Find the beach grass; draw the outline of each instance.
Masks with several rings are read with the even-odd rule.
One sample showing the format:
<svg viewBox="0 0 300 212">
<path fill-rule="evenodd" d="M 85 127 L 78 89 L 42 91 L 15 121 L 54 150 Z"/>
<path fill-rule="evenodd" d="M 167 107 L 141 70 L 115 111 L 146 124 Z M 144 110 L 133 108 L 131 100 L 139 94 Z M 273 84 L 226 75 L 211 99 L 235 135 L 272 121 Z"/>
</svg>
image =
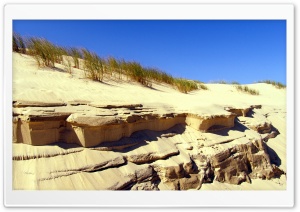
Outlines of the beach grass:
<svg viewBox="0 0 300 212">
<path fill-rule="evenodd" d="M 74 64 L 74 68 L 80 69 L 79 68 L 79 58 L 83 58 L 83 56 L 81 50 L 77 48 L 73 47 L 67 49 L 67 54 L 71 56 L 73 60 Z"/>
<path fill-rule="evenodd" d="M 239 91 L 253 95 L 259 95 L 259 91 L 254 89 L 249 88 L 248 86 L 237 85 L 235 86 L 238 91 Z"/>
<path fill-rule="evenodd" d="M 44 38 L 32 37 L 25 39 L 21 35 L 13 34 L 13 51 L 19 52 L 28 50 L 25 53 L 34 57 L 39 67 L 55 67 L 55 63 L 59 63 L 65 66 L 66 72 L 72 74 L 72 68 L 83 69 L 85 74 L 85 77 L 96 81 L 103 81 L 105 77 L 113 78 L 114 77 L 124 81 L 124 76 L 129 80 L 137 82 L 147 87 L 152 87 L 153 82 L 170 84 L 182 93 L 187 93 L 191 91 L 199 89 L 204 90 L 208 89 L 206 85 L 199 81 L 189 80 L 181 78 L 176 78 L 169 74 L 156 68 L 143 67 L 139 62 L 133 61 L 126 61 L 123 59 L 119 60 L 111 56 L 106 59 L 102 58 L 95 53 L 87 49 L 81 49 L 73 47 L 66 48 L 56 45 Z M 83 59 L 83 67 L 80 68 L 79 59 Z M 225 81 L 219 82 L 225 84 Z M 72 67 L 72 59 L 74 65 Z"/>
<path fill-rule="evenodd" d="M 261 80 L 263 81 L 259 81 L 259 83 L 265 83 L 270 84 L 279 89 L 283 89 L 286 88 L 286 85 L 282 84 L 282 83 L 270 80 Z"/>
<path fill-rule="evenodd" d="M 198 90 L 198 86 L 194 81 L 190 80 L 182 79 L 183 78 L 178 78 L 174 80 L 174 85 L 179 91 L 183 93 L 187 93 L 194 90 Z"/>
<path fill-rule="evenodd" d="M 72 74 L 72 59 L 68 56 L 66 56 L 64 61 L 63 64 L 65 67 L 66 72 L 69 72 L 67 73 Z"/>
<path fill-rule="evenodd" d="M 101 82 L 103 80 L 104 70 L 104 62 L 97 54 L 90 51 L 86 49 L 82 49 L 84 62 L 84 68 L 85 76 L 90 79 Z"/>
<path fill-rule="evenodd" d="M 67 55 L 67 51 L 62 47 L 53 44 L 47 40 L 42 38 L 37 38 L 33 37 L 28 39 L 28 48 L 30 49 L 30 53 L 29 54 L 33 56 L 37 62 L 39 67 L 44 67 L 42 66 L 49 67 L 55 67 L 55 63 L 62 63 L 63 59 L 63 55 Z"/>
<path fill-rule="evenodd" d="M 14 52 L 18 52 L 24 54 L 26 54 L 26 46 L 24 38 L 18 34 L 14 33 L 13 36 L 13 50 Z"/>
<path fill-rule="evenodd" d="M 236 81 L 232 81 L 230 84 L 236 85 L 240 85 L 240 83 Z"/>
<path fill-rule="evenodd" d="M 210 83 L 217 84 L 228 84 L 228 82 L 224 80 L 216 80 L 218 81 L 213 81 Z"/>
</svg>

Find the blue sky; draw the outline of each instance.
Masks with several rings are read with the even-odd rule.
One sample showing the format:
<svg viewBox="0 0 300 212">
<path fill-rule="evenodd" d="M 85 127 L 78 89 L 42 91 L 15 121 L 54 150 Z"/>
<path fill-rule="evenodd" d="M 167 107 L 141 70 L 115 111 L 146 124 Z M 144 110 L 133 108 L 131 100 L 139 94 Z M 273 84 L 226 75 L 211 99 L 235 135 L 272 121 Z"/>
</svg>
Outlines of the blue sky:
<svg viewBox="0 0 300 212">
<path fill-rule="evenodd" d="M 13 30 L 21 35 L 43 37 L 58 45 L 69 47 L 84 47 L 95 52 L 102 57 L 112 56 L 130 61 L 134 60 L 139 62 L 146 67 L 156 67 L 176 77 L 182 77 L 207 82 L 219 80 L 234 81 L 246 84 L 266 79 L 274 80 L 286 84 L 286 22 L 282 20 L 166 20 L 96 20 L 92 21 L 84 20 L 14 20 L 13 25 Z"/>
</svg>

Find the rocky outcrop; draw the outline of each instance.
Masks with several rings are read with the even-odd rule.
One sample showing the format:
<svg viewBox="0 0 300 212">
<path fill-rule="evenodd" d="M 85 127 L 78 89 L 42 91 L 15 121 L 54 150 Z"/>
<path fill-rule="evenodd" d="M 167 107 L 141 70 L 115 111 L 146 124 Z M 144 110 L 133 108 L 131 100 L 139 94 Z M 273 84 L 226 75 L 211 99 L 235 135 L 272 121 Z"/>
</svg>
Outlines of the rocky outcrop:
<svg viewBox="0 0 300 212">
<path fill-rule="evenodd" d="M 252 179 L 270 179 L 286 173 L 270 161 L 265 141 L 274 137 L 276 133 L 265 133 L 266 129 L 259 128 L 260 124 L 268 121 L 264 116 L 244 117 L 239 117 L 235 120 L 237 114 L 224 111 L 224 114 L 204 115 L 182 112 L 166 111 L 162 112 L 152 108 L 143 108 L 141 104 L 123 105 L 91 105 L 73 103 L 63 107 L 34 107 L 14 108 L 13 165 L 13 175 L 14 189 L 72 190 L 76 189 L 93 190 L 175 190 L 201 189 L 203 184 L 215 181 L 233 184 L 251 183 Z"/>
<path fill-rule="evenodd" d="M 35 182 L 40 189 L 47 190 L 55 190 L 64 188 L 64 190 L 126 190 L 131 189 L 134 185 L 139 184 L 144 182 L 148 182 L 151 184 L 152 179 L 154 182 L 155 175 L 151 166 L 147 165 L 137 165 L 129 163 L 125 165 L 118 168 L 114 168 L 106 169 L 102 171 L 94 172 L 80 172 L 54 179 L 44 180 L 37 179 Z M 55 184 L 55 186 L 52 185 Z"/>
<path fill-rule="evenodd" d="M 147 130 L 160 131 L 168 129 L 178 124 L 185 124 L 199 131 L 204 132 L 233 127 L 235 115 L 224 111 L 224 114 L 218 115 L 203 116 L 189 113 L 162 113 L 158 111 L 153 111 L 149 114 L 149 109 L 141 109 L 142 105 L 118 105 L 114 106 L 110 105 L 98 106 L 101 110 L 94 112 L 89 112 L 90 108 L 86 107 L 84 112 L 79 112 L 75 109 L 79 106 L 73 106 L 65 107 L 63 111 L 59 112 L 59 108 L 46 109 L 42 110 L 37 108 L 18 110 L 14 111 L 13 126 L 14 136 L 13 141 L 17 143 L 24 143 L 34 145 L 44 145 L 57 142 L 74 143 L 86 147 L 90 147 L 98 145 L 104 142 L 111 142 L 116 141 L 124 137 L 129 137 L 132 133 L 143 130 Z M 111 110 L 111 108 L 117 108 L 117 110 Z"/>
<path fill-rule="evenodd" d="M 243 138 L 247 143 L 237 145 L 224 151 L 222 151 L 211 157 L 211 163 L 214 170 L 215 180 L 221 182 L 225 182 L 235 184 L 239 184 L 243 182 L 251 182 L 249 175 L 253 179 L 257 178 L 266 179 L 271 179 L 274 175 L 273 169 L 268 155 L 265 149 L 264 144 L 261 140 L 249 141 Z"/>
<path fill-rule="evenodd" d="M 217 115 L 213 115 L 205 117 L 202 117 L 198 115 L 192 114 L 188 114 L 185 121 L 188 126 L 190 126 L 195 129 L 203 132 L 221 130 L 219 129 L 232 128 L 234 125 L 234 120 L 236 116 L 236 115 L 231 113 L 229 114 Z"/>
<path fill-rule="evenodd" d="M 254 109 L 257 108 L 255 109 L 260 109 L 261 107 L 261 105 L 251 105 L 248 107 L 226 107 L 224 108 L 226 111 L 231 112 L 237 115 L 238 116 L 240 116 L 247 117 L 250 112 Z"/>
</svg>

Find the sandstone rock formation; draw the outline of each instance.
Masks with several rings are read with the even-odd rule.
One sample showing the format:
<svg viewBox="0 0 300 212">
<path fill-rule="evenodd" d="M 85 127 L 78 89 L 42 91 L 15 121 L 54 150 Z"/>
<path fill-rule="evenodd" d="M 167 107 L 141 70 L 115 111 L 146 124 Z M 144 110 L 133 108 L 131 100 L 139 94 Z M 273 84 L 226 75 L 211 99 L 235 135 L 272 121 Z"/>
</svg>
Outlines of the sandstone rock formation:
<svg viewBox="0 0 300 212">
<path fill-rule="evenodd" d="M 224 111 L 224 114 L 220 115 L 201 116 L 201 115 L 185 113 L 175 113 L 173 110 L 168 113 L 162 113 L 153 109 L 150 114 L 149 109 L 143 109 L 141 105 L 119 105 L 115 106 L 111 105 L 95 106 L 100 109 L 91 111 L 94 106 L 84 106 L 84 112 L 78 111 L 78 106 L 58 107 L 46 107 L 41 109 L 42 106 L 34 104 L 35 107 L 21 109 L 17 107 L 14 111 L 13 123 L 14 135 L 13 142 L 24 143 L 34 145 L 44 145 L 58 142 L 75 143 L 85 147 L 90 147 L 95 146 L 104 142 L 116 141 L 124 137 L 128 137 L 134 132 L 144 130 L 162 131 L 170 128 L 177 124 L 185 124 L 193 128 L 203 132 L 210 131 L 215 128 L 230 128 L 234 126 L 235 114 L 229 113 Z M 111 108 L 121 108 L 118 110 L 111 110 Z M 46 134 L 48 136 L 41 136 Z"/>
<path fill-rule="evenodd" d="M 270 179 L 285 174 L 270 159 L 265 141 L 276 136 L 274 132 L 269 133 L 273 125 L 263 116 L 255 115 L 257 118 L 243 117 L 255 108 L 251 106 L 247 109 L 225 108 L 224 113 L 209 116 L 169 110 L 163 113 L 155 108 L 147 108 L 140 104 L 116 105 L 105 105 L 73 102 L 66 105 L 60 105 L 16 104 L 13 113 L 13 163 L 14 189 L 64 189 L 153 190 L 177 190 L 200 189 L 203 183 L 210 183 L 214 181 L 233 184 L 250 183 L 252 179 Z M 22 180 L 17 179 L 22 175 Z"/>
</svg>

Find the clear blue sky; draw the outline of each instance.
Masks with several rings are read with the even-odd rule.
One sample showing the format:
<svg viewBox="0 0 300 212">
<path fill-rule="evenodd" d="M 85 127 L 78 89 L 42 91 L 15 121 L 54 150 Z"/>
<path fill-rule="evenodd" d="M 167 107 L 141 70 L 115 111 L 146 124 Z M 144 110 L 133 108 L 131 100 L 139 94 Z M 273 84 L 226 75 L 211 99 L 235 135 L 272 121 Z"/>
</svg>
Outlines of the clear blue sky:
<svg viewBox="0 0 300 212">
<path fill-rule="evenodd" d="M 286 22 L 282 20 L 222 20 L 218 21 L 210 20 L 168 20 L 149 21 L 141 20 L 137 21 L 129 20 L 109 20 L 105 21 L 101 20 L 88 21 L 84 20 L 57 21 L 49 20 L 14 20 L 13 25 L 13 30 L 21 35 L 43 37 L 58 45 L 65 46 L 84 47 L 95 52 L 102 57 L 113 56 L 120 59 L 139 61 L 144 67 L 156 67 L 171 74 L 176 77 L 181 77 L 208 82 L 217 80 L 236 81 L 245 84 L 267 79 L 274 80 L 286 84 Z"/>
</svg>

